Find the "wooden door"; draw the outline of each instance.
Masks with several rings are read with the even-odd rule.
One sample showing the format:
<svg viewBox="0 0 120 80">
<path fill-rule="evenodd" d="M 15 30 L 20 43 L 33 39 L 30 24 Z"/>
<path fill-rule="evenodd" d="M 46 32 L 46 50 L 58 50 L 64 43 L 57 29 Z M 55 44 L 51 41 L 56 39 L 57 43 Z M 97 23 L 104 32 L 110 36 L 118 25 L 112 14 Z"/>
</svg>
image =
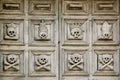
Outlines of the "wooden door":
<svg viewBox="0 0 120 80">
<path fill-rule="evenodd" d="M 0 80 L 119 80 L 119 22 L 119 0 L 0 0 Z"/>
</svg>

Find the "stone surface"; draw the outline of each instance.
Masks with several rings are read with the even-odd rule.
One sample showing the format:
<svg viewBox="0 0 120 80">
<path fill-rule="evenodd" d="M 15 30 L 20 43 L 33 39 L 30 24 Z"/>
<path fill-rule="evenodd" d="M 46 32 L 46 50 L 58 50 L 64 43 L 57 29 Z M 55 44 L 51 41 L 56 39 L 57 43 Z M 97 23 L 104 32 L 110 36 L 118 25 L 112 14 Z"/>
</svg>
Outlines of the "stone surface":
<svg viewBox="0 0 120 80">
<path fill-rule="evenodd" d="M 120 49 L 119 45 L 120 41 L 119 39 L 120 33 L 119 29 L 120 19 L 119 20 L 120 15 L 119 11 L 120 5 L 119 7 L 120 0 L 0 0 L 0 80 L 118 80 L 120 79 L 119 70 L 120 72 L 119 61 L 119 49 Z"/>
</svg>

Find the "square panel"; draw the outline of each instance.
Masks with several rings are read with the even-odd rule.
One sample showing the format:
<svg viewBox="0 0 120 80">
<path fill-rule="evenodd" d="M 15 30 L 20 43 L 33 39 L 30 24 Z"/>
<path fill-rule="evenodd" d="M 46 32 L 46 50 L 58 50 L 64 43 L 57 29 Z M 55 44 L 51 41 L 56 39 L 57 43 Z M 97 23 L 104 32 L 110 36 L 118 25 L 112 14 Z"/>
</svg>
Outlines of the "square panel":
<svg viewBox="0 0 120 80">
<path fill-rule="evenodd" d="M 0 20 L 0 36 L 1 36 L 0 40 L 0 44 L 5 44 L 9 45 L 7 44 L 12 45 L 23 45 L 24 43 L 23 37 L 24 31 L 23 26 L 24 28 L 23 21 L 24 20 L 7 20 L 3 19 L 5 20 Z"/>
<path fill-rule="evenodd" d="M 88 33 L 89 35 L 89 21 L 86 19 L 64 19 L 62 29 L 62 44 L 65 45 L 88 45 L 89 38 Z"/>
<path fill-rule="evenodd" d="M 46 46 L 50 45 L 48 46 L 54 46 L 55 44 L 54 45 L 55 35 L 55 29 L 54 25 L 55 25 L 53 20 L 46 20 L 40 19 L 42 20 L 31 20 L 29 28 L 29 41 L 30 45 L 44 45 L 42 46 L 48 45 Z"/>
<path fill-rule="evenodd" d="M 119 50 L 116 48 L 117 49 L 113 48 L 107 48 L 103 47 L 103 49 L 95 49 L 94 52 L 95 50 L 94 54 L 93 58 L 94 56 L 93 61 L 94 62 L 93 64 L 94 66 L 93 65 L 94 71 L 94 75 L 101 75 L 106 76 L 104 75 L 108 76 L 117 75 L 119 74 Z"/>
<path fill-rule="evenodd" d="M 88 54 L 86 49 L 80 49 L 82 50 L 78 49 L 80 50 L 76 49 L 63 49 L 64 57 L 61 59 L 64 60 L 64 64 L 63 62 L 62 64 L 64 68 L 63 69 L 63 75 L 66 76 L 73 76 L 80 75 L 78 76 L 84 75 L 88 75 L 88 69 L 89 65 L 88 62 L 89 57 L 88 59 Z"/>
<path fill-rule="evenodd" d="M 118 35 L 119 32 L 119 20 L 115 18 L 111 18 L 111 20 L 109 16 L 109 18 L 107 17 L 103 17 L 105 18 L 95 18 L 93 22 L 93 44 L 96 45 L 118 45 L 119 43 L 119 36 L 118 38 L 119 34 Z M 105 19 L 106 18 L 108 19 Z"/>
<path fill-rule="evenodd" d="M 16 0 L 18 1 L 14 0 L 0 0 L 0 14 L 23 14 L 24 10 L 24 0 Z"/>
<path fill-rule="evenodd" d="M 41 51 L 28 51 L 30 52 L 29 59 L 29 76 L 49 76 L 47 77 L 52 76 L 56 76 L 55 74 L 55 70 L 56 71 L 54 67 L 56 63 L 54 59 L 55 59 L 54 51 L 50 50 L 44 50 L 46 51 L 43 50 Z"/>
<path fill-rule="evenodd" d="M 119 3 L 119 0 L 93 0 L 93 5 L 92 6 L 93 10 L 93 14 L 118 14 L 119 10 L 119 5 L 118 7 Z"/>
<path fill-rule="evenodd" d="M 89 4 L 88 0 L 75 0 L 77 1 L 69 0 L 63 0 L 63 5 L 62 10 L 63 8 L 63 14 L 75 14 L 73 15 L 78 14 L 88 14 L 89 11 L 88 6 L 89 6 L 88 2 Z"/>
<path fill-rule="evenodd" d="M 48 1 L 42 0 L 29 0 L 29 13 L 32 14 L 54 14 L 55 12 L 55 1 L 53 0 L 46 0 Z"/>
<path fill-rule="evenodd" d="M 24 56 L 23 51 L 17 51 L 13 50 L 15 51 L 10 50 L 12 51 L 8 50 L 6 51 L 0 51 L 0 60 L 1 58 L 0 63 L 1 64 L 0 71 L 0 76 L 24 76 L 24 61 L 23 63 L 24 59 Z"/>
</svg>

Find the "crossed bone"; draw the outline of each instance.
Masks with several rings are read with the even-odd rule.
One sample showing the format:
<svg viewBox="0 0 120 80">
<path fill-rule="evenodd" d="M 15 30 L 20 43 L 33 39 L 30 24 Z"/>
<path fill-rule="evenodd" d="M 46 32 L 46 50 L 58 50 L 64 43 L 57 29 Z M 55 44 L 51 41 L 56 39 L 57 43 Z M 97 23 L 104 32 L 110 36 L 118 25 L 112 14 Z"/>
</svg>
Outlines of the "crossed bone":
<svg viewBox="0 0 120 80">
<path fill-rule="evenodd" d="M 112 59 L 107 63 L 105 63 L 101 58 L 100 61 L 103 65 L 100 67 L 100 70 L 104 69 L 106 67 L 111 68 L 109 69 L 113 70 L 113 66 L 109 65 L 113 62 L 113 59 Z"/>
<path fill-rule="evenodd" d="M 76 63 L 71 60 L 70 61 L 71 65 L 72 64 L 69 68 L 71 69 L 75 67 L 80 68 L 78 69 L 83 69 L 83 67 L 79 65 L 83 63 L 83 59 L 80 60 L 80 61 Z"/>
<path fill-rule="evenodd" d="M 19 65 L 18 67 L 19 63 L 19 59 L 14 63 L 13 64 L 9 63 L 5 58 L 4 65 L 5 63 L 5 68 L 4 66 L 5 70 L 12 68 L 16 69 L 14 70 L 19 70 Z"/>
<path fill-rule="evenodd" d="M 50 66 L 49 68 L 50 64 L 48 61 L 46 64 L 42 65 L 36 60 L 36 66 L 37 64 L 36 70 L 44 69 L 48 71 L 50 70 Z"/>
</svg>

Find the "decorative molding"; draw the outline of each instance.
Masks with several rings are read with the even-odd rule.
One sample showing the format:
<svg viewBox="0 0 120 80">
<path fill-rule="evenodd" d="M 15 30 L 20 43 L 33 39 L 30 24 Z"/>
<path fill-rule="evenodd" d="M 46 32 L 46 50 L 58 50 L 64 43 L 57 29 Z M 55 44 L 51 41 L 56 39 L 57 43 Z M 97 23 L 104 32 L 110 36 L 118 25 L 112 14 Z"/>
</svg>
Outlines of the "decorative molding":
<svg viewBox="0 0 120 80">
<path fill-rule="evenodd" d="M 118 0 L 109 0 L 111 1 L 103 0 L 98 0 L 100 1 L 94 0 L 93 3 L 94 6 L 92 7 L 93 9 L 93 14 L 104 14 L 102 15 L 111 14 L 118 14 L 119 8 L 118 9 L 119 5 L 118 7 L 119 3 Z"/>
<path fill-rule="evenodd" d="M 1 0 L 0 3 L 0 14 L 23 14 L 24 12 L 24 0 L 16 0 L 18 1 L 12 0 L 13 1 L 9 0 Z"/>
<path fill-rule="evenodd" d="M 47 15 L 55 14 L 55 1 L 53 0 L 43 1 L 45 0 L 38 1 L 40 0 L 30 0 L 29 3 L 29 13 L 32 14 L 44 14 L 42 15 L 49 14 Z"/>
<path fill-rule="evenodd" d="M 78 14 L 88 14 L 89 10 L 88 9 L 88 1 L 87 0 L 81 1 L 76 1 L 68 0 L 64 0 L 63 3 L 63 8 L 62 6 L 63 12 L 63 14 L 67 14 L 65 15 L 69 14 L 75 14 L 73 15 Z M 75 12 L 76 13 L 74 13 L 74 12 Z"/>
<path fill-rule="evenodd" d="M 3 5 L 3 9 L 6 10 L 20 10 L 20 4 L 18 3 L 4 3 Z"/>
</svg>

